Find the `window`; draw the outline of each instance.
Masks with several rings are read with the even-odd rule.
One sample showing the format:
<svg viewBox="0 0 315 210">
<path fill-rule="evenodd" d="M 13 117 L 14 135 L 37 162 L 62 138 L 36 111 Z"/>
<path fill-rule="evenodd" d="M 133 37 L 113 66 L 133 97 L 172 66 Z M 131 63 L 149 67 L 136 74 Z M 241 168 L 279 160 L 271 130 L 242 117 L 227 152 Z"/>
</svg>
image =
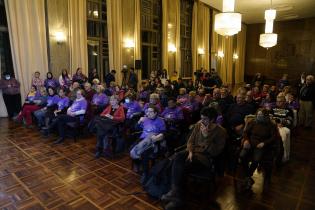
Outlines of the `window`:
<svg viewBox="0 0 315 210">
<path fill-rule="evenodd" d="M 193 0 L 181 0 L 180 3 L 181 6 L 180 11 L 180 39 L 181 61 L 181 77 L 192 77 L 192 52 L 191 48 L 192 28 L 192 22 L 193 4 Z"/>
<path fill-rule="evenodd" d="M 109 56 L 108 41 L 107 18 L 107 11 L 106 0 L 87 0 L 87 32 L 88 42 L 87 40 L 88 48 L 88 65 L 89 71 L 94 68 L 98 69 L 97 70 L 101 80 L 103 80 L 105 76 L 109 71 Z"/>
<path fill-rule="evenodd" d="M 8 30 L 7 25 L 6 13 L 5 9 L 4 0 L 0 0 L 0 73 L 9 72 L 13 74 L 14 74 L 11 53 L 10 43 Z"/>
<path fill-rule="evenodd" d="M 141 0 L 141 29 L 142 51 L 142 79 L 148 79 L 151 71 L 157 71 L 161 69 L 161 44 L 162 14 L 162 10 L 161 6 L 162 4 L 161 0 Z"/>
</svg>

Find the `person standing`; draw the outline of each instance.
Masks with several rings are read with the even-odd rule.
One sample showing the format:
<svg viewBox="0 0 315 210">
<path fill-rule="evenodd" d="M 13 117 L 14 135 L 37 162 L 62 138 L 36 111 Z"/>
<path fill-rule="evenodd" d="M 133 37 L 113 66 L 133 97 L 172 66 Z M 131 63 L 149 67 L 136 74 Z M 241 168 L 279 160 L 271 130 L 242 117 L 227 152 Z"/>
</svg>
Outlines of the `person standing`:
<svg viewBox="0 0 315 210">
<path fill-rule="evenodd" d="M 115 82 L 115 77 L 116 71 L 115 70 L 111 70 L 111 72 L 106 75 L 105 78 L 105 83 L 107 88 L 111 87 L 110 86 L 110 83 L 113 82 Z"/>
<path fill-rule="evenodd" d="M 8 72 L 6 72 L 2 75 L 5 77 L 0 80 L 0 89 L 2 89 L 4 102 L 6 106 L 9 118 L 10 117 L 11 118 L 18 114 L 20 112 L 21 108 L 21 102 L 20 87 L 20 83 Z"/>
<path fill-rule="evenodd" d="M 138 81 L 137 75 L 134 71 L 134 68 L 130 68 L 130 72 L 128 84 L 129 87 L 135 89 L 133 90 L 137 91 L 137 87 Z"/>
<path fill-rule="evenodd" d="M 309 74 L 306 78 L 305 84 L 301 88 L 299 96 L 300 100 L 299 122 L 300 126 L 305 126 L 306 129 L 310 129 L 313 123 L 313 112 L 315 101 L 315 91 L 314 76 Z"/>
</svg>

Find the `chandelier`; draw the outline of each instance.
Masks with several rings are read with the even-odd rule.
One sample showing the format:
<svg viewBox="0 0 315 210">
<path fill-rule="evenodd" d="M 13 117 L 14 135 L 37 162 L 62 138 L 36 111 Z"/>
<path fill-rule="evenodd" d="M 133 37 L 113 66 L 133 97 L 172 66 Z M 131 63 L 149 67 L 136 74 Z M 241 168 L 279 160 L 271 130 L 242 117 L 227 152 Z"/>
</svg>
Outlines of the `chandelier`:
<svg viewBox="0 0 315 210">
<path fill-rule="evenodd" d="M 217 33 L 223 36 L 231 36 L 238 33 L 241 29 L 241 23 L 242 25 L 241 19 L 242 17 L 240 13 L 236 13 L 234 12 L 234 8 L 235 0 L 223 0 L 223 13 L 216 14 L 215 17 L 215 21 L 214 28 Z"/>
<path fill-rule="evenodd" d="M 276 45 L 277 43 L 277 34 L 275 33 L 273 33 L 273 24 L 274 20 L 276 17 L 276 10 L 272 9 L 270 9 L 265 11 L 265 33 L 261 34 L 260 33 L 259 45 L 267 49 L 272 47 Z M 271 4 L 272 6 L 272 1 Z"/>
</svg>

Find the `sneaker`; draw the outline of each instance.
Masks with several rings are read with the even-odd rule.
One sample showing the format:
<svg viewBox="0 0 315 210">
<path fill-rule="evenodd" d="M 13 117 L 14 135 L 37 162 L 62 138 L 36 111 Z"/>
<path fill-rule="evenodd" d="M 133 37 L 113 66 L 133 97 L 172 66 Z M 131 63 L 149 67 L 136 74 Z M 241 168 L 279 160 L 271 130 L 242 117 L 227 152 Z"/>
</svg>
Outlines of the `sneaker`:
<svg viewBox="0 0 315 210">
<path fill-rule="evenodd" d="M 101 157 L 102 155 L 102 151 L 97 151 L 95 154 L 95 158 L 97 159 Z"/>
<path fill-rule="evenodd" d="M 163 195 L 162 194 L 161 201 L 166 202 L 172 201 L 176 201 L 180 200 L 179 198 L 179 194 L 174 190 L 172 188 L 169 192 Z"/>
<path fill-rule="evenodd" d="M 64 142 L 64 138 L 60 138 L 56 140 L 53 144 L 62 144 L 60 143 Z"/>
<path fill-rule="evenodd" d="M 164 208 L 166 210 L 172 210 L 181 209 L 182 205 L 183 207 L 183 202 L 180 200 L 176 201 L 172 201 L 167 204 Z"/>
</svg>

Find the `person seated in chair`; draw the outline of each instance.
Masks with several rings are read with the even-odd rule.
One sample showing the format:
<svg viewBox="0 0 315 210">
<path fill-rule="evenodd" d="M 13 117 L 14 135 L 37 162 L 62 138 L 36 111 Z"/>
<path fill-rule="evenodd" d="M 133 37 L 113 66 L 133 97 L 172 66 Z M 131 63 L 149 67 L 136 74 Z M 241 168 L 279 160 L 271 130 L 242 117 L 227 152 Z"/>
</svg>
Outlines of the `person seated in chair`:
<svg viewBox="0 0 315 210">
<path fill-rule="evenodd" d="M 42 129 L 45 135 L 47 134 L 48 129 L 49 125 L 53 119 L 57 117 L 58 115 L 65 114 L 70 103 L 70 99 L 66 96 L 66 90 L 62 88 L 60 89 L 59 90 L 59 101 L 57 102 L 57 106 L 53 109 L 48 109 L 45 115 L 45 127 L 42 127 Z"/>
<path fill-rule="evenodd" d="M 104 92 L 105 89 L 104 88 L 102 85 L 97 85 L 96 88 L 96 92 L 93 96 L 91 103 L 91 115 L 93 116 L 101 113 L 108 104 L 109 102 L 109 98 Z"/>
<path fill-rule="evenodd" d="M 160 146 L 163 146 L 164 134 L 166 130 L 166 125 L 162 118 L 158 117 L 158 110 L 154 105 L 150 105 L 147 110 L 147 117 L 141 117 L 138 123 L 139 127 L 143 129 L 140 138 L 140 142 L 131 149 L 130 154 L 131 158 L 136 162 L 141 160 L 142 162 L 143 171 L 142 182 L 146 180 L 148 173 L 148 163 L 150 156 L 156 154 L 159 150 L 157 142 L 161 142 Z"/>
<path fill-rule="evenodd" d="M 211 160 L 221 154 L 224 150 L 225 144 L 227 138 L 227 134 L 225 129 L 219 125 L 215 124 L 215 121 L 217 117 L 217 111 L 213 108 L 208 107 L 204 107 L 200 112 L 201 120 L 196 123 L 190 137 L 189 137 L 186 150 L 180 152 L 176 154 L 173 160 L 172 166 L 171 177 L 171 190 L 166 194 L 162 196 L 161 200 L 168 203 L 165 207 L 165 209 L 171 209 L 179 207 L 183 204 L 182 195 L 183 197 L 183 192 L 184 180 L 187 175 L 192 172 L 204 171 L 204 170 L 212 168 L 213 164 Z"/>
<path fill-rule="evenodd" d="M 146 115 L 147 110 L 151 104 L 152 105 L 155 106 L 158 110 L 159 113 L 163 112 L 162 111 L 162 106 L 160 102 L 160 98 L 158 94 L 157 93 L 154 93 L 150 94 L 149 102 L 144 105 L 143 110 Z"/>
<path fill-rule="evenodd" d="M 100 117 L 97 117 L 95 121 L 96 132 L 97 136 L 97 142 L 96 149 L 95 158 L 100 158 L 104 151 L 106 155 L 110 154 L 108 153 L 110 149 L 109 140 L 109 135 L 112 135 L 117 136 L 118 134 L 117 128 L 117 124 L 121 123 L 125 120 L 125 116 L 124 109 L 122 105 L 119 105 L 119 96 L 117 95 L 112 95 L 110 98 L 110 102 L 109 104 L 100 115 Z"/>
<path fill-rule="evenodd" d="M 83 121 L 84 117 L 83 115 L 86 113 L 87 107 L 87 102 L 83 95 L 83 90 L 79 89 L 76 93 L 76 98 L 73 102 L 71 106 L 67 109 L 67 113 L 65 114 L 59 115 L 56 119 L 54 125 L 57 125 L 59 134 L 59 138 L 54 142 L 54 144 L 58 144 L 62 143 L 65 139 L 67 123 L 81 121 L 79 122 Z"/>
<path fill-rule="evenodd" d="M 254 183 L 254 179 L 253 181 L 252 176 L 258 165 L 262 159 L 266 150 L 271 150 L 270 146 L 272 146 L 276 140 L 277 134 L 277 128 L 276 124 L 272 122 L 269 115 L 269 111 L 266 109 L 259 109 L 256 114 L 256 118 L 247 123 L 243 133 L 242 149 L 240 153 L 240 161 L 243 167 L 245 175 L 245 186 L 248 190 Z M 265 180 L 265 183 L 269 182 L 271 180 Z M 251 161 L 251 164 L 248 163 Z M 248 157 L 251 156 L 251 158 Z"/>
<path fill-rule="evenodd" d="M 291 130 L 289 129 L 293 128 L 293 124 L 294 114 L 292 109 L 288 108 L 287 104 L 286 103 L 285 96 L 281 95 L 278 95 L 276 101 L 276 105 L 271 111 L 271 113 L 278 126 L 279 133 L 281 137 L 283 144 L 283 151 L 281 150 L 283 154 L 283 156 L 278 158 L 277 163 L 278 165 L 289 160 L 290 152 L 290 140 Z"/>
<path fill-rule="evenodd" d="M 45 116 L 48 110 L 54 110 L 57 106 L 57 104 L 60 99 L 58 95 L 56 93 L 55 89 L 54 89 L 50 87 L 48 89 L 48 94 L 46 106 L 34 112 L 34 116 L 36 117 L 38 126 L 40 128 L 44 126 L 45 124 Z"/>
</svg>

